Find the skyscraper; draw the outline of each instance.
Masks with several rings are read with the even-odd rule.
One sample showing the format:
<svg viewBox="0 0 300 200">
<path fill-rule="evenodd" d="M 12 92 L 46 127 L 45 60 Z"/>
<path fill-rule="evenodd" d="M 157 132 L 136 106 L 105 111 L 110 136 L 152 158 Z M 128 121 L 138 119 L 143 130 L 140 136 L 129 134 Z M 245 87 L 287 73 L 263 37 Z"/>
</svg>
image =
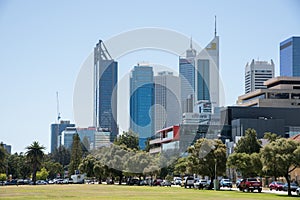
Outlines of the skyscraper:
<svg viewBox="0 0 300 200">
<path fill-rule="evenodd" d="M 151 66 L 138 64 L 131 72 L 130 83 L 130 129 L 134 132 L 138 134 L 139 138 L 139 146 L 142 150 L 146 147 L 145 143 L 149 137 L 151 137 L 154 132 L 154 110 L 151 108 L 154 104 L 154 89 L 153 74 L 153 70 Z"/>
<path fill-rule="evenodd" d="M 186 56 L 184 57 L 180 57 L 179 60 L 179 71 L 180 83 L 181 99 L 181 103 L 182 113 L 189 112 L 190 112 L 188 104 L 188 101 L 193 101 L 193 96 L 194 98 L 195 96 L 195 71 L 196 73 L 195 66 L 195 58 L 197 53 L 195 49 L 193 49 L 192 44 L 192 39 L 190 43 L 190 47 L 186 52 Z"/>
<path fill-rule="evenodd" d="M 180 123 L 181 117 L 181 111 L 179 110 L 180 104 L 180 81 L 178 76 L 173 76 L 173 72 L 163 71 L 158 73 L 158 75 L 154 77 L 155 89 L 155 132 L 163 128 L 175 125 Z"/>
<path fill-rule="evenodd" d="M 70 121 L 59 120 L 61 121 L 58 123 L 51 124 L 51 153 L 53 153 L 56 148 L 57 148 L 60 143 L 58 140 L 60 137 L 61 139 L 61 133 L 68 127 L 75 127 L 75 124 L 71 124 Z"/>
<path fill-rule="evenodd" d="M 219 36 L 217 36 L 215 30 L 215 35 L 212 41 L 199 53 L 195 59 L 197 64 L 196 63 L 197 68 L 195 89 L 196 93 L 195 98 L 197 102 L 202 101 L 210 101 L 213 107 L 218 107 L 220 102 L 219 97 L 219 83 L 220 85 L 219 76 Z M 199 109 L 195 108 L 197 110 Z"/>
<path fill-rule="evenodd" d="M 112 59 L 103 42 L 100 40 L 96 45 L 94 49 L 94 117 L 93 121 L 96 128 L 104 128 L 111 132 L 111 142 L 118 135 L 117 118 L 117 91 L 116 87 L 118 80 L 118 63 Z"/>
<path fill-rule="evenodd" d="M 292 37 L 280 43 L 280 76 L 300 76 L 300 37 Z"/>
<path fill-rule="evenodd" d="M 269 64 L 267 61 L 255 61 L 253 58 L 251 62 L 251 64 L 247 63 L 245 67 L 245 93 L 248 93 L 253 91 L 257 89 L 263 89 L 267 87 L 264 85 L 264 81 L 266 81 L 274 77 L 274 64 L 272 59 Z"/>
</svg>

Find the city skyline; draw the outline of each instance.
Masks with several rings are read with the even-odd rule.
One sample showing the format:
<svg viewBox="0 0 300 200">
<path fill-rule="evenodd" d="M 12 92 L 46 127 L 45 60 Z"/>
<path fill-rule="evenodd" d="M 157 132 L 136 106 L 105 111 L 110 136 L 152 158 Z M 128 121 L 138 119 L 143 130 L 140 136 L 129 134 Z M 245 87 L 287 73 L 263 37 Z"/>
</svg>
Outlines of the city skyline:
<svg viewBox="0 0 300 200">
<path fill-rule="evenodd" d="M 0 24 L 2 31 L 0 41 L 2 45 L 0 49 L 1 56 L 0 65 L 1 94 L 4 94 L 0 102 L 2 111 L 0 140 L 7 144 L 12 145 L 12 152 L 22 151 L 35 140 L 47 147 L 46 152 L 50 152 L 50 131 L 49 125 L 54 122 L 57 116 L 55 91 L 60 92 L 60 110 L 62 119 L 68 119 L 74 122 L 73 116 L 72 99 L 74 84 L 81 64 L 92 50 L 96 42 L 100 39 L 106 40 L 121 32 L 141 27 L 160 27 L 178 31 L 188 36 L 192 35 L 193 39 L 203 46 L 210 41 L 214 31 L 214 16 L 217 15 L 217 29 L 220 36 L 220 70 L 226 93 L 226 100 L 225 105 L 231 105 L 235 103 L 236 98 L 244 93 L 244 65 L 248 61 L 259 56 L 259 60 L 268 60 L 273 59 L 275 64 L 275 76 L 279 76 L 279 43 L 293 36 L 299 36 L 300 31 L 299 20 L 299 1 L 276 1 L 268 2 L 252 1 L 247 2 L 231 1 L 227 4 L 223 4 L 217 1 L 207 2 L 189 1 L 191 8 L 183 10 L 181 4 L 169 1 L 161 2 L 156 1 L 145 3 L 135 1 L 130 4 L 115 2 L 93 2 L 88 5 L 82 2 L 74 2 L 70 4 L 66 2 L 45 2 L 29 1 L 25 2 L 3 1 L 0 4 Z M 142 59 L 150 62 L 159 63 L 176 68 L 178 64 L 178 58 L 164 52 L 156 52 L 149 50 L 144 50 L 121 57 L 119 61 L 123 73 L 129 70 L 126 66 L 133 66 Z M 104 4 L 108 7 L 116 6 L 118 14 L 112 16 L 110 11 L 104 9 L 101 13 L 96 11 L 100 4 Z M 146 11 L 156 10 L 156 15 L 146 16 L 142 15 Z M 165 17 L 167 7 L 173 10 Z M 110 16 L 110 20 L 102 20 L 105 15 Z M 204 11 L 198 12 L 201 7 L 205 7 Z M 144 16 L 136 19 L 136 15 Z M 255 10 L 255 15 L 250 14 Z M 277 13 L 285 13 L 284 16 Z M 97 22 L 102 19 L 101 23 Z"/>
</svg>

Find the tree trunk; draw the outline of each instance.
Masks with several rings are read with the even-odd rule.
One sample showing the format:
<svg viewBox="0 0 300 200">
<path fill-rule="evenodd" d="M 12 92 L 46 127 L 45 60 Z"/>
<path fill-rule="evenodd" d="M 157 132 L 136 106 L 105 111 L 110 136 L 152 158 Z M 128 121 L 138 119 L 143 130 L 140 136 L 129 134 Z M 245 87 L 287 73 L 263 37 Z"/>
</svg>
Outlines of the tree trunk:
<svg viewBox="0 0 300 200">
<path fill-rule="evenodd" d="M 290 185 L 290 179 L 288 173 L 285 175 L 285 178 L 288 184 L 288 196 L 292 196 Z"/>
<path fill-rule="evenodd" d="M 32 177 L 33 185 L 36 185 L 36 180 L 37 166 L 35 165 L 33 166 L 33 170 Z"/>
</svg>

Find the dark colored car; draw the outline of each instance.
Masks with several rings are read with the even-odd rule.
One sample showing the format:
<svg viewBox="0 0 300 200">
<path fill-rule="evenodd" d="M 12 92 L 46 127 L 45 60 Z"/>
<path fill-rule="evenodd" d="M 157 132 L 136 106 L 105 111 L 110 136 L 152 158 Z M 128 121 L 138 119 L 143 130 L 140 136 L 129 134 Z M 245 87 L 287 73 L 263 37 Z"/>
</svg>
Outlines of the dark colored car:
<svg viewBox="0 0 300 200">
<path fill-rule="evenodd" d="M 232 188 L 232 181 L 231 183 L 230 179 L 222 179 L 220 182 L 220 187 L 225 187 Z"/>
<path fill-rule="evenodd" d="M 135 178 L 131 179 L 126 183 L 129 185 L 140 185 L 140 180 Z"/>
<path fill-rule="evenodd" d="M 154 179 L 153 186 L 161 186 L 163 181 L 162 179 L 156 179 L 155 181 Z"/>
<path fill-rule="evenodd" d="M 291 191 L 296 192 L 297 188 L 299 187 L 297 183 L 290 183 L 290 187 Z M 286 184 L 288 183 L 284 184 L 283 189 L 283 191 L 288 191 L 288 184 Z"/>
<path fill-rule="evenodd" d="M 273 182 L 269 184 L 269 186 L 270 190 L 274 190 L 279 191 L 283 190 L 284 183 L 283 182 L 279 182 L 273 181 Z"/>
<path fill-rule="evenodd" d="M 17 181 L 18 180 L 14 179 L 10 181 L 8 181 L 4 184 L 6 185 L 17 185 Z"/>
</svg>

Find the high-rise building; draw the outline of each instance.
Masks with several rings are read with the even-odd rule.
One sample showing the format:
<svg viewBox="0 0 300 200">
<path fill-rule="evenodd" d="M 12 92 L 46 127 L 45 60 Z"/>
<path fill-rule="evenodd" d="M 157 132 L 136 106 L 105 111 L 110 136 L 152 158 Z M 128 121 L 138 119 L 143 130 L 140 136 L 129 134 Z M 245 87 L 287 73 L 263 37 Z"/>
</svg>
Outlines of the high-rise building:
<svg viewBox="0 0 300 200">
<path fill-rule="evenodd" d="M 215 31 L 215 36 L 211 42 L 201 51 L 199 53 L 196 58 L 196 70 L 197 70 L 195 88 L 196 94 L 195 98 L 197 102 L 195 104 L 199 101 L 210 101 L 213 107 L 218 107 L 220 102 L 219 97 L 219 83 L 220 85 L 219 76 L 219 36 L 217 36 Z M 195 109 L 198 110 L 198 108 Z"/>
<path fill-rule="evenodd" d="M 186 52 L 186 56 L 184 57 L 180 57 L 179 60 L 179 71 L 180 83 L 181 99 L 181 103 L 182 113 L 189 112 L 187 109 L 188 107 L 188 98 L 190 102 L 190 100 L 194 100 L 190 98 L 195 96 L 195 71 L 196 73 L 195 66 L 195 58 L 197 53 L 195 49 L 193 49 L 192 44 L 192 39 L 190 43 L 190 47 Z"/>
<path fill-rule="evenodd" d="M 280 76 L 300 76 L 300 37 L 292 37 L 280 43 Z"/>
<path fill-rule="evenodd" d="M 59 136 L 61 136 L 62 131 L 63 131 L 68 127 L 75 127 L 75 124 L 71 124 L 70 121 L 60 120 L 60 122 L 58 123 L 51 124 L 51 152 L 52 154 L 57 147 L 60 142 L 58 140 Z"/>
<path fill-rule="evenodd" d="M 2 141 L 0 144 L 0 148 L 1 146 L 8 152 L 6 153 L 11 154 L 11 152 L 12 146 L 4 143 Z"/>
<path fill-rule="evenodd" d="M 177 108 L 179 108 L 181 103 L 180 100 L 180 80 L 178 76 L 173 76 L 173 72 L 163 71 L 158 73 L 158 75 L 154 77 L 155 89 L 155 132 L 163 128 L 175 125 L 180 123 L 181 117 L 181 111 Z"/>
<path fill-rule="evenodd" d="M 63 132 L 62 130 L 61 136 L 57 137 L 60 139 L 58 139 L 60 143 L 60 145 L 62 145 L 67 148 L 70 149 L 72 148 L 73 141 L 73 137 L 76 133 L 77 135 L 77 131 L 75 127 L 67 127 Z"/>
<path fill-rule="evenodd" d="M 117 91 L 116 87 L 118 80 L 118 63 L 112 59 L 105 46 L 101 39 L 94 49 L 94 117 L 93 121 L 96 128 L 104 128 L 111 132 L 111 142 L 118 135 L 117 118 Z"/>
<path fill-rule="evenodd" d="M 264 85 L 264 81 L 266 81 L 274 77 L 274 64 L 272 59 L 269 64 L 267 61 L 255 61 L 253 58 L 251 62 L 251 64 L 247 63 L 245 67 L 245 93 L 248 93 L 258 89 L 265 89 L 266 87 L 266 85 Z"/>
<path fill-rule="evenodd" d="M 153 74 L 153 70 L 151 66 L 143 64 L 139 64 L 131 71 L 130 82 L 130 129 L 134 132 L 139 135 L 139 148 L 144 149 L 146 145 L 145 144 L 148 138 L 150 138 L 154 132 L 154 112 L 153 108 L 154 102 L 154 89 Z"/>
</svg>

